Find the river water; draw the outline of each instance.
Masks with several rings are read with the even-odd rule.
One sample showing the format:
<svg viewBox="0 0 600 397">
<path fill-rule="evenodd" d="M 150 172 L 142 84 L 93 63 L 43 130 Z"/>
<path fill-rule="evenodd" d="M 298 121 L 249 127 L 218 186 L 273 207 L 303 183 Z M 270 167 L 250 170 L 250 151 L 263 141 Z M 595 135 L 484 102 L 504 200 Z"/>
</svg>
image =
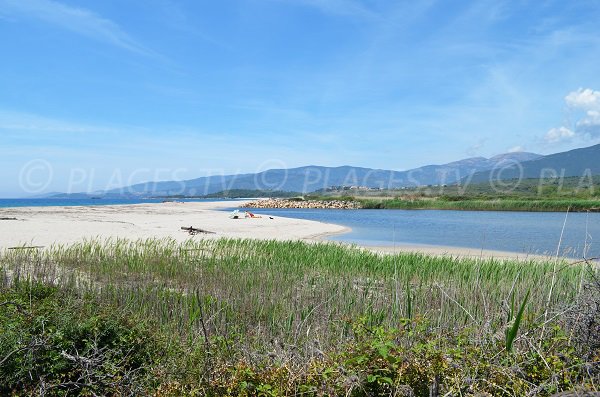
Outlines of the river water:
<svg viewBox="0 0 600 397">
<path fill-rule="evenodd" d="M 332 240 L 375 246 L 427 245 L 459 247 L 516 252 L 527 254 L 556 254 L 562 236 L 560 255 L 577 258 L 582 258 L 587 246 L 587 257 L 600 257 L 600 213 L 571 213 L 529 212 L 460 211 L 440 210 L 331 210 L 309 209 L 254 209 L 255 213 L 312 220 L 343 225 L 352 228 L 351 232 L 329 237 Z"/>
</svg>

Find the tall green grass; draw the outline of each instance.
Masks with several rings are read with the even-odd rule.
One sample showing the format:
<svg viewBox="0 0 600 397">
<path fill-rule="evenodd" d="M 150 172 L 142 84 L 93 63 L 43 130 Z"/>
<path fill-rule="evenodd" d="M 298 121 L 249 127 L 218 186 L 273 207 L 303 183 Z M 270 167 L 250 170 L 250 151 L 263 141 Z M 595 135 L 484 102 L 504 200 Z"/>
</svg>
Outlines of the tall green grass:
<svg viewBox="0 0 600 397">
<path fill-rule="evenodd" d="M 324 346 L 337 344 L 346 336 L 348 319 L 364 318 L 371 326 L 401 327 L 409 318 L 426 317 L 438 328 L 473 327 L 502 328 L 505 324 L 509 297 L 521 303 L 529 290 L 527 322 L 536 322 L 535 314 L 574 299 L 585 272 L 583 267 L 548 262 L 438 257 L 409 253 L 382 255 L 332 244 L 316 244 L 294 241 L 285 242 L 223 239 L 219 240 L 192 240 L 182 243 L 171 240 L 147 240 L 133 241 L 113 239 L 105 241 L 90 241 L 70 246 L 58 246 L 46 251 L 6 251 L 0 255 L 0 283 L 8 284 L 14 278 L 32 278 L 83 293 L 93 294 L 103 301 L 140 314 L 171 333 L 186 338 L 197 338 L 205 331 L 211 335 L 246 335 L 248 340 L 263 342 L 275 340 L 305 348 L 315 341 Z M 550 280 L 557 267 L 559 271 L 549 302 Z"/>
<path fill-rule="evenodd" d="M 362 207 L 366 209 L 405 209 L 409 210 L 424 209 L 488 211 L 516 211 L 539 212 L 561 212 L 569 210 L 573 212 L 600 211 L 600 200 L 594 199 L 478 199 L 467 198 L 458 200 L 446 200 L 442 198 L 436 198 L 424 199 L 400 199 L 378 200 L 361 200 Z"/>
</svg>

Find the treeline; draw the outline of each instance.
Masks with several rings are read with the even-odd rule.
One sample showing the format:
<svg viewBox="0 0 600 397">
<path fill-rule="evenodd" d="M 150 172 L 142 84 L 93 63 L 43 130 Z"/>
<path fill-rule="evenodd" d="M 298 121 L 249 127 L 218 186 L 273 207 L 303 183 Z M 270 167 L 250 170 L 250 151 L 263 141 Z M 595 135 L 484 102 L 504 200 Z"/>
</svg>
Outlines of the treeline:
<svg viewBox="0 0 600 397">
<path fill-rule="evenodd" d="M 535 197 L 540 199 L 547 198 L 600 198 L 600 176 L 592 176 L 585 178 L 576 177 L 544 179 L 512 179 L 481 183 L 470 183 L 447 185 L 432 185 L 399 189 L 383 190 L 376 192 L 356 192 L 355 197 L 374 197 L 378 196 L 387 197 L 405 196 L 416 197 L 436 197 L 445 196 L 450 197 L 490 199 L 495 198 L 530 198 Z"/>
</svg>

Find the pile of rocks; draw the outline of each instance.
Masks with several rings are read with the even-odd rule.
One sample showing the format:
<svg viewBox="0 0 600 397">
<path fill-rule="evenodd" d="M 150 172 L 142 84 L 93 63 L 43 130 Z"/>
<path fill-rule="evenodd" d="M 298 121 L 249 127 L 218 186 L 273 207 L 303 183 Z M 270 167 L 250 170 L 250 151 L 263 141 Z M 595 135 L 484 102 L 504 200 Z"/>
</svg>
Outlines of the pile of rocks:
<svg viewBox="0 0 600 397">
<path fill-rule="evenodd" d="M 263 199 L 261 200 L 253 201 L 241 206 L 244 208 L 270 208 L 293 209 L 360 209 L 361 207 L 360 203 L 355 201 L 329 200 L 300 200 L 278 199 Z"/>
</svg>

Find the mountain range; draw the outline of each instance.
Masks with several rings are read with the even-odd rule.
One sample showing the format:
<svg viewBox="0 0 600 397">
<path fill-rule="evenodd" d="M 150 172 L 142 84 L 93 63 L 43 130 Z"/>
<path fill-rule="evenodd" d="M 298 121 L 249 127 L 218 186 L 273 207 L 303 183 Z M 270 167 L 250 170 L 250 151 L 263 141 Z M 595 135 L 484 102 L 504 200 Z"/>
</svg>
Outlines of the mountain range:
<svg viewBox="0 0 600 397">
<path fill-rule="evenodd" d="M 600 144 L 589 147 L 576 149 L 564 152 L 549 155 L 523 162 L 504 163 L 502 167 L 478 172 L 474 174 L 470 181 L 472 183 L 481 183 L 496 180 L 541 178 L 544 179 L 570 177 L 584 177 L 600 174 Z"/>
<path fill-rule="evenodd" d="M 149 182 L 103 192 L 94 192 L 93 196 L 133 196 L 138 197 L 179 195 L 200 196 L 233 189 L 311 192 L 337 186 L 352 186 L 374 188 L 394 188 L 484 182 L 494 179 L 535 178 L 548 178 L 554 176 L 579 176 L 600 174 L 600 145 L 593 146 L 545 156 L 533 153 L 519 152 L 502 154 L 491 158 L 475 157 L 440 165 L 429 165 L 405 171 L 397 171 L 347 166 L 335 167 L 326 167 L 313 165 L 288 169 L 273 169 L 258 173 L 211 176 L 182 181 Z"/>
<path fill-rule="evenodd" d="M 151 194 L 157 196 L 180 195 L 204 195 L 226 190 L 239 189 L 277 190 L 282 191 L 310 192 L 335 186 L 357 186 L 373 188 L 396 188 L 414 186 L 456 183 L 466 176 L 474 173 L 491 169 L 505 162 L 521 162 L 542 157 L 532 153 L 511 153 L 490 158 L 476 157 L 441 165 L 430 165 L 405 171 L 395 171 L 348 166 L 334 167 L 326 167 L 313 165 L 288 169 L 272 169 L 260 173 L 203 177 L 179 182 L 152 182 L 134 185 L 123 189 L 117 189 L 106 192 L 110 194 L 146 195 Z"/>
</svg>

